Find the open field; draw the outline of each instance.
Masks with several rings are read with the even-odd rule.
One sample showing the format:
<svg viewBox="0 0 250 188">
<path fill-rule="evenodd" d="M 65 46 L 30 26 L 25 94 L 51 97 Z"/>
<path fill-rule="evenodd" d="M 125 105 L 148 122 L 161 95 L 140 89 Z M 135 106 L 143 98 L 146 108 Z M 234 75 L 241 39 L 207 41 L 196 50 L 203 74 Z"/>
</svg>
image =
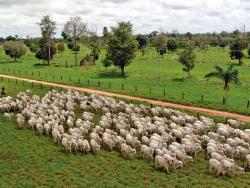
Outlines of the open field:
<svg viewBox="0 0 250 188">
<path fill-rule="evenodd" d="M 71 85 L 88 87 L 115 92 L 122 93 L 167 101 L 211 108 L 235 112 L 249 115 L 250 111 L 247 107 L 247 103 L 249 99 L 249 92 L 250 86 L 249 81 L 250 61 L 248 57 L 243 58 L 244 66 L 236 68 L 240 71 L 241 86 L 237 86 L 231 85 L 231 89 L 229 93 L 229 102 L 225 105 L 222 104 L 222 99 L 224 95 L 223 86 L 220 81 L 212 79 L 208 82 L 204 79 L 204 75 L 213 70 L 214 65 L 219 64 L 225 67 L 232 63 L 238 62 L 230 59 L 228 53 L 228 49 L 224 50 L 217 48 L 210 48 L 206 53 L 198 51 L 196 52 L 197 58 L 196 66 L 192 72 L 190 78 L 185 78 L 186 76 L 177 60 L 178 56 L 174 53 L 168 53 L 161 61 L 159 69 L 158 64 L 159 59 L 155 51 L 151 50 L 149 54 L 142 57 L 139 52 L 137 57 L 132 64 L 125 69 L 127 76 L 125 79 L 120 78 L 120 71 L 113 67 L 109 68 L 104 68 L 101 63 L 104 53 L 98 61 L 96 65 L 85 67 L 73 67 L 65 68 L 65 61 L 68 61 L 69 66 L 74 64 L 72 52 L 67 50 L 62 57 L 58 54 L 55 58 L 53 67 L 44 66 L 30 53 L 20 59 L 21 63 L 12 63 L 0 47 L 0 72 L 2 73 L 42 80 L 46 80 L 54 82 L 59 82 Z M 88 53 L 88 48 L 82 47 L 79 57 Z M 159 71 L 160 69 L 160 83 L 159 80 Z"/>
<path fill-rule="evenodd" d="M 208 169 L 208 161 L 205 157 L 205 153 L 201 153 L 194 158 L 194 162 L 189 163 L 186 167 L 167 174 L 155 169 L 152 162 L 142 159 L 138 156 L 131 160 L 124 160 L 117 151 L 109 152 L 103 149 L 100 155 L 95 155 L 89 154 L 85 155 L 79 154 L 66 154 L 61 146 L 53 144 L 52 138 L 44 136 L 40 136 L 33 131 L 27 128 L 19 131 L 16 127 L 15 117 L 12 121 L 5 120 L 1 114 L 0 117 L 1 122 L 0 141 L 0 187 L 54 187 L 55 185 L 58 187 L 147 187 L 202 187 L 236 187 L 249 187 L 250 183 L 249 177 L 250 175 L 249 171 L 245 174 L 237 177 L 215 177 L 209 174 Z M 14 97 L 17 92 L 24 90 L 31 87 L 26 83 L 16 85 L 15 81 L 5 81 L 0 84 L 5 86 L 9 95 Z M 51 88 L 45 86 L 42 91 L 38 85 L 31 88 L 34 94 L 42 95 Z M 95 123 L 99 122 L 100 117 L 96 114 L 94 118 Z"/>
</svg>

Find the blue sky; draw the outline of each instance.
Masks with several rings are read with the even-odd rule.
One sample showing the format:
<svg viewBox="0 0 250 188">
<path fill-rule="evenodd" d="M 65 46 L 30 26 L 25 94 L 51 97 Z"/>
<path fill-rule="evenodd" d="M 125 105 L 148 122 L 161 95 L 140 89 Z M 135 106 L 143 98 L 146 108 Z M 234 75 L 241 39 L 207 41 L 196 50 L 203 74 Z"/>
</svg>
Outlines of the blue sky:
<svg viewBox="0 0 250 188">
<path fill-rule="evenodd" d="M 60 36 L 61 30 L 65 22 L 72 16 L 81 16 L 83 20 L 87 23 L 90 28 L 96 28 L 100 34 L 104 26 L 114 26 L 117 21 L 131 21 L 134 25 L 134 33 L 148 33 L 155 30 L 166 32 L 170 32 L 175 29 L 182 33 L 190 31 L 195 32 L 231 31 L 244 25 L 248 28 L 248 23 L 250 29 L 250 4 L 249 0 L 70 0 L 72 1 L 64 0 L 0 0 L 0 36 L 14 35 L 16 34 L 22 37 L 28 36 L 40 36 L 40 31 L 37 24 L 43 15 L 49 15 L 57 22 L 58 28 L 57 36 Z"/>
</svg>

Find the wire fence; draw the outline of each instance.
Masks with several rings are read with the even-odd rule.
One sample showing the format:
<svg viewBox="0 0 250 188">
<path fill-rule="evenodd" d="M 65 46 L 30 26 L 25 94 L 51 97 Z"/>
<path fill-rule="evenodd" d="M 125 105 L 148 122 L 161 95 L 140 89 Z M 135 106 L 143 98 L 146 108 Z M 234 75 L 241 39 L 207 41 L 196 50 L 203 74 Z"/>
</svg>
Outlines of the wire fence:
<svg viewBox="0 0 250 188">
<path fill-rule="evenodd" d="M 168 92 L 167 88 L 147 86 L 147 87 L 136 84 L 133 85 L 124 83 L 115 83 L 109 80 L 85 79 L 73 76 L 69 76 L 63 75 L 59 73 L 53 73 L 49 74 L 38 71 L 19 70 L 7 68 L 1 68 L 1 73 L 6 75 L 21 76 L 19 77 L 29 78 L 51 82 L 66 84 L 82 87 L 97 89 L 100 89 L 113 92 L 117 92 L 131 95 L 136 96 L 142 96 L 148 98 L 172 102 L 176 102 L 184 104 L 197 104 L 200 106 L 206 106 L 209 104 L 214 104 L 219 105 L 226 108 L 229 103 L 230 105 L 230 100 L 228 100 L 223 96 L 220 100 L 219 98 L 211 100 L 208 96 L 208 94 L 198 93 L 192 93 L 183 91 L 179 91 L 174 93 Z M 250 107 L 250 100 L 245 100 L 245 102 L 241 99 L 242 103 L 239 107 L 245 109 L 247 112 Z M 24 81 L 20 81 L 16 80 L 16 84 L 24 84 Z M 43 89 L 43 85 L 41 84 L 39 89 Z M 34 87 L 34 83 L 31 83 L 31 87 Z M 1 77 L 2 82 L 3 81 L 4 77 Z"/>
</svg>

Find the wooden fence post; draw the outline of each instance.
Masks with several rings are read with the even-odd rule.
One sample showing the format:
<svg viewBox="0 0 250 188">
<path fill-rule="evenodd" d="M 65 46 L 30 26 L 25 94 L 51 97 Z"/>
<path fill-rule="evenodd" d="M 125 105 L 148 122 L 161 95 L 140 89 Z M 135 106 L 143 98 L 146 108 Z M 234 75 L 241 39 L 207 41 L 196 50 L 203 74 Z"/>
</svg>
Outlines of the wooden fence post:
<svg viewBox="0 0 250 188">
<path fill-rule="evenodd" d="M 32 89 L 34 85 L 34 84 L 32 81 Z"/>
<path fill-rule="evenodd" d="M 164 98 L 166 95 L 166 90 L 164 88 Z"/>
<path fill-rule="evenodd" d="M 249 109 L 250 103 L 250 101 L 248 99 L 247 105 L 247 109 Z"/>
</svg>

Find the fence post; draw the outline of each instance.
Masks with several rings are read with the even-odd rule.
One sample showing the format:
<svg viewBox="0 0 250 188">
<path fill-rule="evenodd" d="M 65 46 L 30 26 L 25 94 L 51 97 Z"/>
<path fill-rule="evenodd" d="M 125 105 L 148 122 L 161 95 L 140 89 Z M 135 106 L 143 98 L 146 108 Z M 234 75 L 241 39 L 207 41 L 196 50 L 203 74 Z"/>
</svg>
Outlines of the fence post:
<svg viewBox="0 0 250 188">
<path fill-rule="evenodd" d="M 196 115 L 199 120 L 200 118 L 200 114 L 198 112 L 197 115 Z"/>
<path fill-rule="evenodd" d="M 202 93 L 201 98 L 201 102 L 203 105 L 204 99 L 204 95 Z"/>
<path fill-rule="evenodd" d="M 98 86 L 99 88 L 101 84 L 99 80 L 98 82 Z"/>
<path fill-rule="evenodd" d="M 41 91 L 43 89 L 43 85 L 41 83 Z"/>
<path fill-rule="evenodd" d="M 34 84 L 32 81 L 32 89 L 34 85 Z"/>
<path fill-rule="evenodd" d="M 124 90 L 124 84 L 122 82 L 122 90 Z"/>
<path fill-rule="evenodd" d="M 53 90 L 53 86 L 51 84 L 50 90 L 51 88 L 51 92 Z"/>
<path fill-rule="evenodd" d="M 225 97 L 223 97 L 223 105 L 227 104 L 225 103 L 227 102 Z"/>
<path fill-rule="evenodd" d="M 249 109 L 250 103 L 250 101 L 248 99 L 247 105 L 247 109 Z"/>
<path fill-rule="evenodd" d="M 166 90 L 164 88 L 164 98 L 166 95 Z"/>
</svg>

